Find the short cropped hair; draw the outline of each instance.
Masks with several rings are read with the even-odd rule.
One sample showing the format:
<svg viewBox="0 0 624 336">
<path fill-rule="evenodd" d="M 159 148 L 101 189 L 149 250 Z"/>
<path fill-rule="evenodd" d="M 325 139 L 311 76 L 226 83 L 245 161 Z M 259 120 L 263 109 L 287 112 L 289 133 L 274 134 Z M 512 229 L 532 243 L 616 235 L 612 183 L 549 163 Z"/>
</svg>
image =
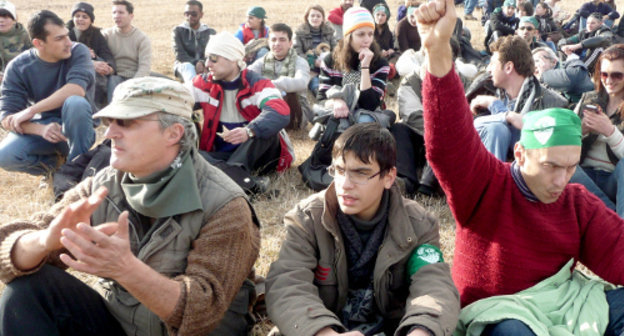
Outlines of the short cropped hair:
<svg viewBox="0 0 624 336">
<path fill-rule="evenodd" d="M 131 2 L 130 2 L 126 0 L 113 0 L 112 3 L 113 6 L 120 5 L 126 6 L 125 7 L 129 14 L 133 14 L 134 8 L 134 7 Z"/>
<path fill-rule="evenodd" d="M 396 141 L 390 132 L 385 128 L 376 123 L 359 123 L 350 127 L 336 139 L 332 152 L 332 160 L 340 157 L 345 158 L 346 153 L 351 153 L 356 156 L 359 160 L 367 164 L 374 160 L 379 164 L 380 170 L 380 176 L 384 176 L 388 172 L 396 165 Z"/>
<path fill-rule="evenodd" d="M 270 28 L 270 32 L 284 32 L 287 34 L 289 42 L 291 39 L 292 41 L 293 32 L 291 28 L 287 24 L 281 23 L 275 23 L 277 24 L 273 24 Z"/>
<path fill-rule="evenodd" d="M 588 17 L 589 18 L 593 18 L 599 20 L 601 22 L 603 22 L 603 17 L 601 13 L 599 12 L 595 12 L 591 13 Z"/>
<path fill-rule="evenodd" d="M 519 36 L 515 35 L 511 35 L 502 37 L 490 44 L 491 53 L 498 52 L 499 60 L 502 65 L 511 61 L 514 65 L 515 70 L 520 76 L 527 77 L 533 75 L 535 67 L 530 48 L 527 42 Z"/>
<path fill-rule="evenodd" d="M 48 10 L 41 10 L 32 15 L 28 23 L 28 31 L 32 39 L 37 39 L 45 41 L 49 32 L 45 30 L 45 24 L 53 24 L 59 26 L 64 27 L 64 21 L 60 18 L 54 13 Z"/>
<path fill-rule="evenodd" d="M 203 6 L 201 2 L 196 0 L 190 0 L 186 2 L 186 5 L 191 6 L 196 6 L 200 9 L 199 10 L 203 12 Z"/>
</svg>

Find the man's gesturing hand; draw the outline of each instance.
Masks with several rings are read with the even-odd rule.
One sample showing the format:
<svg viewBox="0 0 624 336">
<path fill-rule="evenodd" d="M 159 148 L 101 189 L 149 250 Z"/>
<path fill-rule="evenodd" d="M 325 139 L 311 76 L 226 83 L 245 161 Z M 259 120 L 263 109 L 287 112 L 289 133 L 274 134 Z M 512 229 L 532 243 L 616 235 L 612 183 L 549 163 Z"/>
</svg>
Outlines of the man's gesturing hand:
<svg viewBox="0 0 624 336">
<path fill-rule="evenodd" d="M 106 278 L 117 279 L 131 270 L 131 264 L 134 259 L 134 255 L 131 251 L 130 246 L 128 228 L 128 212 L 124 211 L 118 218 L 117 222 L 106 223 L 96 227 L 92 227 L 84 223 L 79 223 L 75 229 L 62 229 L 62 235 L 61 242 L 66 249 L 72 254 L 73 258 L 67 254 L 61 254 L 60 258 L 67 265 L 79 271 Z M 99 228 L 104 225 L 103 229 Z"/>
</svg>

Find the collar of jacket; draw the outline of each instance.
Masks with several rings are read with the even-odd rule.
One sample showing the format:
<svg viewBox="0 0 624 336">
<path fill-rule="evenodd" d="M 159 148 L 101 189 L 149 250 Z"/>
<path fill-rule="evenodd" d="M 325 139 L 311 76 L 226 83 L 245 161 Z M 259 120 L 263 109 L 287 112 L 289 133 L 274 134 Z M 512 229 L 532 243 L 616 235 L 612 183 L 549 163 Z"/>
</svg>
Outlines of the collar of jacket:
<svg viewBox="0 0 624 336">
<path fill-rule="evenodd" d="M 307 34 L 305 35 L 311 34 L 311 28 L 309 24 L 307 23 L 302 23 L 298 28 L 296 32 L 296 33 L 300 35 L 303 34 Z M 326 20 L 320 27 L 321 33 L 321 35 L 332 34 L 334 33 L 334 31 L 332 27 L 330 27 Z"/>
<path fill-rule="evenodd" d="M 201 23 L 199 28 L 197 30 L 198 33 L 210 29 L 210 27 L 203 23 Z M 193 30 L 188 23 L 186 21 L 177 26 L 178 27 L 190 30 Z"/>
<path fill-rule="evenodd" d="M 405 208 L 401 194 L 395 183 L 390 190 L 388 222 L 388 234 L 395 243 L 402 249 L 410 248 L 416 240 L 416 235 L 411 225 L 409 225 L 409 216 Z M 335 240 L 339 240 L 342 238 L 336 217 L 338 206 L 338 202 L 333 181 L 325 191 L 324 199 L 325 201 L 322 217 L 322 226 L 333 235 Z M 400 223 L 404 223 L 404 225 L 396 225 Z"/>
</svg>

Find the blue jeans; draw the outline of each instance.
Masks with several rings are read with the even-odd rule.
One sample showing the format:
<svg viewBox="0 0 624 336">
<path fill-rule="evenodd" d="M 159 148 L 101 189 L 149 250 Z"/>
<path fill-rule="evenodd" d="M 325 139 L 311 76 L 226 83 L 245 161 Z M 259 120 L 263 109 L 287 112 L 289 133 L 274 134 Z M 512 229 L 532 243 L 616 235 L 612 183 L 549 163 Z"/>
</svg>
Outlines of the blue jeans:
<svg viewBox="0 0 624 336">
<path fill-rule="evenodd" d="M 318 75 L 313 77 L 311 77 L 311 78 L 308 85 L 309 90 L 316 96 L 316 95 L 318 92 L 319 83 L 320 83 Z"/>
<path fill-rule="evenodd" d="M 194 65 L 192 63 L 188 62 L 183 62 L 185 63 L 177 63 L 175 66 L 174 72 L 177 72 L 182 78 L 185 83 L 189 82 L 193 81 L 192 80 L 196 75 L 196 69 Z"/>
<path fill-rule="evenodd" d="M 0 144 L 0 167 L 8 171 L 25 172 L 34 175 L 43 175 L 57 168 L 61 157 L 67 156 L 68 161 L 83 153 L 87 152 L 95 141 L 95 132 L 93 128 L 92 109 L 90 104 L 84 97 L 72 96 L 66 99 L 62 107 L 61 118 L 55 117 L 48 117 L 43 119 L 31 120 L 34 122 L 47 125 L 53 122 L 59 123 L 62 127 L 62 133 L 68 138 L 68 142 L 51 143 L 38 135 L 26 134 L 24 135 L 10 132 Z"/>
<path fill-rule="evenodd" d="M 617 164 L 613 172 L 609 172 L 590 168 L 583 168 L 578 166 L 570 182 L 581 184 L 598 197 L 604 202 L 606 206 L 615 211 L 622 218 L 624 218 L 624 160 L 620 160 Z"/>
<path fill-rule="evenodd" d="M 109 104 L 112 100 L 115 88 L 124 81 L 128 79 L 121 76 L 115 75 L 110 75 L 108 79 L 107 86 L 107 100 Z"/>
<path fill-rule="evenodd" d="M 506 161 L 510 150 L 520 138 L 520 130 L 505 122 L 499 121 L 485 121 L 480 118 L 476 118 L 474 124 L 476 129 L 483 143 L 488 150 L 490 152 L 501 161 Z"/>
<path fill-rule="evenodd" d="M 609 322 L 605 331 L 605 336 L 621 336 L 624 331 L 624 288 L 620 288 L 605 292 L 607 301 L 609 305 Z M 508 319 L 495 324 L 488 325 L 485 329 L 482 335 L 491 336 L 536 336 L 526 324 L 518 320 Z"/>
<path fill-rule="evenodd" d="M 464 14 L 467 15 L 472 14 L 476 5 L 477 5 L 478 0 L 465 0 L 464 5 Z"/>
</svg>

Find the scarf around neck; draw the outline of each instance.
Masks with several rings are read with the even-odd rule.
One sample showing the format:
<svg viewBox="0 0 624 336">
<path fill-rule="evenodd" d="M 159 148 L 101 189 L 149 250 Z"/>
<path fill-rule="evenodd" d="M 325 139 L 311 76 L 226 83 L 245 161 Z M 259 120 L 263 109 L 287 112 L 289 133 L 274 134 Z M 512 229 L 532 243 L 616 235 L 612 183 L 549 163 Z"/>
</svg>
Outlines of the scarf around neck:
<svg viewBox="0 0 624 336">
<path fill-rule="evenodd" d="M 152 218 L 164 218 L 197 210 L 202 210 L 203 206 L 197 185 L 195 171 L 190 153 L 186 152 L 179 155 L 168 168 L 143 178 L 138 178 L 127 172 L 122 176 L 121 186 L 127 201 L 132 208 L 143 215 Z"/>
<path fill-rule="evenodd" d="M 276 79 L 282 76 L 287 77 L 294 77 L 296 70 L 296 66 L 297 54 L 294 48 L 290 48 L 288 53 L 286 57 L 281 61 L 277 61 L 274 56 L 272 52 L 267 53 L 264 57 L 264 65 L 262 69 L 262 75 L 268 78 L 272 79 Z M 280 68 L 279 74 L 276 69 L 276 66 L 278 62 L 282 63 L 281 70 Z"/>
</svg>

